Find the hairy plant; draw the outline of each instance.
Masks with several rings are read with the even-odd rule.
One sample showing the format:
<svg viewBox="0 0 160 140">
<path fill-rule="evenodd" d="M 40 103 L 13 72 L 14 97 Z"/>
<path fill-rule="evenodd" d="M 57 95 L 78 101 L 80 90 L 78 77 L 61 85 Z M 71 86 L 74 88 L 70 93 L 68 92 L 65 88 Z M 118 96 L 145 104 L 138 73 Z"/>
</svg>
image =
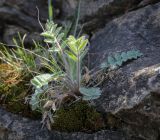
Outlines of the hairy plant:
<svg viewBox="0 0 160 140">
<path fill-rule="evenodd" d="M 52 46 L 50 49 L 52 54 L 50 56 L 52 55 L 52 59 L 51 57 L 52 63 L 54 60 L 53 68 L 56 69 L 52 72 L 57 73 L 64 73 L 65 79 L 64 77 L 64 82 L 74 93 L 78 93 L 81 86 L 82 74 L 82 60 L 87 53 L 88 52 L 87 43 L 88 45 L 88 40 L 83 36 L 77 39 L 73 36 L 69 36 L 64 42 L 63 39 L 63 33 L 61 33 L 62 28 L 56 26 L 58 25 L 48 21 L 46 26 L 46 30 L 41 34 L 47 39 L 43 40 L 47 43 L 51 44 Z M 48 67 L 49 68 L 48 64 L 46 64 Z M 57 65 L 59 64 L 60 66 Z"/>
<path fill-rule="evenodd" d="M 42 64 L 51 71 L 53 72 L 51 73 L 47 73 L 36 76 L 31 80 L 32 86 L 33 84 L 35 88 L 35 92 L 32 97 L 30 103 L 32 107 L 33 110 L 38 109 L 43 110 L 49 106 L 52 108 L 52 111 L 55 111 L 71 99 L 72 101 L 81 100 L 79 99 L 88 100 L 95 99 L 99 97 L 101 93 L 101 91 L 99 88 L 95 88 L 91 87 L 91 88 L 85 86 L 82 79 L 83 79 L 82 72 L 83 67 L 82 64 L 84 56 L 87 54 L 88 50 L 87 43 L 88 45 L 88 40 L 83 36 L 77 39 L 73 36 L 69 36 L 67 39 L 63 38 L 64 34 L 62 30 L 62 27 L 58 27 L 58 25 L 53 23 L 53 21 L 48 21 L 46 25 L 46 29 L 45 30 L 41 35 L 45 37 L 44 41 L 49 44 L 51 45 L 51 47 L 48 52 L 49 61 L 42 60 Z"/>
<path fill-rule="evenodd" d="M 20 41 L 20 45 L 16 40 L 14 40 L 16 48 L 9 50 L 3 47 L 4 50 L 0 52 L 0 59 L 10 65 L 15 67 L 15 69 L 23 71 L 27 73 L 36 74 L 31 80 L 31 83 L 34 87 L 34 93 L 32 94 L 29 102 L 33 110 L 39 110 L 43 115 L 42 123 L 46 122 L 50 129 L 50 123 L 54 123 L 54 119 L 56 111 L 63 107 L 69 106 L 77 101 L 82 100 L 88 101 L 99 98 L 102 92 L 100 88 L 96 86 L 100 84 L 92 82 L 95 77 L 100 73 L 98 72 L 108 69 L 113 69 L 120 66 L 125 62 L 132 59 L 136 59 L 143 54 L 138 51 L 133 50 L 126 52 L 118 53 L 112 56 L 109 56 L 107 60 L 99 66 L 97 71 L 91 70 L 84 66 L 83 61 L 84 58 L 88 52 L 88 39 L 84 36 L 76 38 L 75 36 L 77 29 L 79 16 L 80 6 L 80 2 L 79 5 L 78 12 L 74 35 L 67 36 L 68 32 L 64 29 L 53 22 L 53 8 L 50 0 L 48 0 L 49 8 L 49 19 L 46 24 L 44 31 L 40 34 L 44 37 L 44 41 L 47 47 L 43 47 L 36 43 L 35 44 L 35 50 L 29 50 L 24 48 L 24 43 L 25 35 L 22 39 L 19 34 Z M 46 71 L 40 71 L 40 68 L 45 68 Z"/>
<path fill-rule="evenodd" d="M 83 60 L 85 56 L 88 52 L 88 40 L 84 36 L 77 38 L 73 37 L 75 36 L 64 37 L 63 28 L 59 26 L 52 21 L 47 21 L 45 30 L 41 35 L 45 38 L 44 41 L 51 46 L 48 50 L 48 56 L 47 60 L 45 59 L 41 59 L 42 65 L 51 71 L 51 73 L 44 73 L 36 76 L 30 81 L 35 88 L 35 92 L 32 96 L 30 102 L 33 110 L 39 109 L 43 114 L 43 123 L 46 119 L 52 123 L 54 122 L 52 114 L 53 114 L 63 106 L 67 104 L 68 105 L 72 104 L 78 100 L 85 100 L 87 101 L 99 98 L 101 94 L 101 89 L 97 87 L 98 84 L 94 86 L 94 85 L 90 83 L 90 79 L 94 79 L 94 78 L 98 72 L 94 71 L 93 74 L 83 65 Z M 118 53 L 113 56 L 109 56 L 106 62 L 100 65 L 100 71 L 106 69 L 110 68 L 112 69 L 122 65 L 125 62 L 132 59 L 136 59 L 143 54 L 138 51 L 133 50 L 126 52 Z M 86 69 L 86 73 L 83 72 L 84 69 Z"/>
</svg>

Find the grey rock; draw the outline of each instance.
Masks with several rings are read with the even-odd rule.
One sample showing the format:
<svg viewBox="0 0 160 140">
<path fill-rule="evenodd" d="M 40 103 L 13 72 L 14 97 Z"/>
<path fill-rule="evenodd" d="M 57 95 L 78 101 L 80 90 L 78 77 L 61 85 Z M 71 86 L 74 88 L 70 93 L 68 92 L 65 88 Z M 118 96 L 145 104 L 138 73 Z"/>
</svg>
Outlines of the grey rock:
<svg viewBox="0 0 160 140">
<path fill-rule="evenodd" d="M 118 70 L 114 72 L 110 73 L 108 79 L 104 83 L 103 93 L 101 97 L 95 101 L 97 108 L 101 111 L 106 113 L 108 112 L 114 114 L 118 118 L 125 122 L 124 128 L 126 132 L 131 133 L 144 139 L 151 140 L 158 140 L 160 135 L 159 127 L 160 125 L 160 107 L 159 109 L 160 95 L 159 93 L 160 89 L 160 80 L 159 76 L 160 64 L 160 23 L 160 3 L 154 5 L 143 8 L 129 13 L 106 24 L 105 28 L 96 33 L 93 37 L 91 43 L 90 55 L 91 59 L 91 63 L 92 67 L 96 66 L 106 60 L 108 56 L 113 54 L 117 52 L 121 52 L 131 50 L 140 50 L 144 55 L 140 58 L 127 63 Z"/>
<path fill-rule="evenodd" d="M 19 13 L 24 14 L 24 17 L 27 16 L 34 18 L 37 20 L 38 13 L 37 12 L 37 8 L 39 9 L 40 13 L 39 18 L 42 20 L 46 20 L 48 16 L 47 1 L 41 0 L 26 0 L 28 1 L 24 0 L 1 0 L 5 2 L 2 3 L 4 4 L 0 6 L 2 7 L 7 6 L 5 7 L 10 7 L 17 10 Z"/>
<path fill-rule="evenodd" d="M 6 39 L 6 31 L 10 30 L 9 31 L 11 32 L 11 28 L 8 29 L 8 25 L 9 26 L 15 26 L 16 28 L 16 29 L 12 28 L 12 33 L 15 34 L 19 31 L 20 32 L 21 30 L 22 29 L 25 30 L 31 34 L 35 32 L 39 32 L 38 33 L 42 32 L 42 29 L 39 23 L 39 21 L 44 25 L 44 24 L 48 18 L 48 5 L 46 0 L 45 1 L 43 0 L 1 0 L 0 3 L 0 16 L 1 24 L 3 28 L 0 28 L 0 33 L 3 35 L 0 35 L 0 41 L 4 42 L 3 38 Z M 55 11 L 54 14 L 56 14 L 57 13 Z M 39 11 L 39 15 L 38 15 L 38 11 Z M 55 16 L 56 17 L 58 15 L 55 15 Z M 56 9 L 53 10 L 56 11 Z M 38 18 L 39 16 L 39 20 L 38 20 Z M 20 29 L 20 30 L 18 30 L 18 28 Z M 32 38 L 32 37 L 33 36 L 29 37 Z"/>
<path fill-rule="evenodd" d="M 133 9 L 141 7 L 139 5 L 142 0 L 88 0 L 81 0 L 80 24 L 81 25 L 83 25 L 83 30 L 90 35 L 95 31 L 99 29 L 100 28 L 104 27 L 105 23 L 106 23 L 115 18 L 126 13 L 131 10 L 135 10 Z M 38 19 L 38 14 L 37 7 L 39 10 L 39 17 L 42 24 L 46 22 L 46 20 L 48 17 L 47 1 L 41 0 L 1 0 L 0 3 L 0 14 L 1 24 L 7 24 L 21 27 L 30 32 L 41 32 L 42 30 L 39 24 Z M 53 0 L 54 12 L 54 16 L 58 21 L 63 22 L 73 22 L 72 18 L 77 8 L 78 0 Z M 151 0 L 150 2 L 145 4 L 145 6 L 154 2 L 158 1 L 153 0 L 153 2 Z M 2 33 L 3 31 L 4 30 L 0 30 Z"/>
<path fill-rule="evenodd" d="M 140 3 L 138 6 L 145 6 L 151 3 L 159 2 L 159 0 L 144 0 L 141 2 Z"/>
<path fill-rule="evenodd" d="M 81 0 L 80 7 L 80 22 L 83 26 L 84 31 L 88 32 L 89 33 L 94 31 L 100 28 L 104 27 L 105 23 L 106 23 L 113 19 L 126 13 L 131 10 L 133 10 L 139 7 L 139 4 L 143 1 L 141 0 L 97 0 Z M 65 19 L 69 18 L 69 19 L 75 15 L 75 12 L 73 11 L 76 11 L 78 3 L 79 0 L 62 0 L 62 14 Z M 148 4 L 152 4 L 153 2 L 157 2 L 159 1 L 150 0 L 150 2 L 146 3 L 145 6 Z"/>
<path fill-rule="evenodd" d="M 26 29 L 30 31 L 33 29 L 36 31 L 37 29 L 37 31 L 40 30 L 40 26 L 36 26 L 38 25 L 38 20 L 34 18 L 24 14 L 25 13 L 22 13 L 18 10 L 12 7 L 4 6 L 2 7 L 0 7 L 0 16 L 2 21 L 9 22 L 13 24 L 17 24 L 18 25 L 25 28 Z"/>
<path fill-rule="evenodd" d="M 33 47 L 33 40 L 37 42 L 39 42 L 43 39 L 42 38 L 39 33 L 35 32 L 31 32 L 31 33 L 24 29 L 24 28 L 17 26 L 9 25 L 5 25 L 6 28 L 4 30 L 3 39 L 4 43 L 8 44 L 9 45 L 14 45 L 13 38 L 17 39 L 18 42 L 19 40 L 18 34 L 19 32 L 22 38 L 23 38 L 24 35 L 26 35 L 24 42 L 24 44 L 26 48 L 28 47 L 29 49 L 32 45 Z"/>
<path fill-rule="evenodd" d="M 0 109 L 0 140 L 94 140 L 92 139 L 99 140 L 128 140 L 128 138 L 123 132 L 119 131 L 104 130 L 91 134 L 84 133 L 80 132 L 71 133 L 57 132 L 56 131 L 50 132 L 45 128 L 42 129 L 41 126 L 40 121 L 35 121 L 31 120 L 9 113 L 6 111 L 2 109 Z"/>
</svg>

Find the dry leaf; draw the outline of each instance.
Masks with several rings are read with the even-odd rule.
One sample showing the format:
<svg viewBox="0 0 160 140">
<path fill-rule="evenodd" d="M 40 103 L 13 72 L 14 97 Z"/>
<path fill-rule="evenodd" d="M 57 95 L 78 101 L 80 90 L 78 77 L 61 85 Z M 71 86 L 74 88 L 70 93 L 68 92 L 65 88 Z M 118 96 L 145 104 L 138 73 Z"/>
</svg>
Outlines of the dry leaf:
<svg viewBox="0 0 160 140">
<path fill-rule="evenodd" d="M 52 110 L 55 111 L 56 111 L 56 105 L 54 101 L 52 105 Z"/>
<path fill-rule="evenodd" d="M 45 109 L 50 109 L 51 108 L 53 103 L 55 103 L 51 100 L 50 100 L 48 101 L 47 101 L 43 107 Z"/>
<path fill-rule="evenodd" d="M 89 70 L 86 66 L 85 69 L 86 73 L 84 75 L 85 82 L 88 83 L 91 78 L 89 74 Z"/>
<path fill-rule="evenodd" d="M 46 120 L 46 125 L 49 131 L 50 130 L 51 132 L 51 125 L 49 119 Z"/>
</svg>

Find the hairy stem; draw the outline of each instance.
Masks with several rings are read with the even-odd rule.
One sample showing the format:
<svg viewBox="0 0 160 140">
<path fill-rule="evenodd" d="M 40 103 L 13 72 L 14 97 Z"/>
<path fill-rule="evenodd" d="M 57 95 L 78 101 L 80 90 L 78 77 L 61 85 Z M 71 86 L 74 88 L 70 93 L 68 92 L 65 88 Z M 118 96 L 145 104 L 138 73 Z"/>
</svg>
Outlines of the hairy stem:
<svg viewBox="0 0 160 140">
<path fill-rule="evenodd" d="M 78 54 L 77 59 L 78 57 L 77 66 L 77 80 L 78 90 L 80 87 L 80 76 L 81 78 L 80 69 L 81 69 L 80 66 L 80 60 L 79 51 Z"/>
<path fill-rule="evenodd" d="M 65 56 L 64 52 L 56 38 L 55 37 L 55 41 L 56 45 L 60 50 L 62 57 L 63 63 L 64 61 L 66 71 L 69 76 L 68 77 L 71 77 L 70 72 L 69 64 L 68 63 L 65 57 Z M 74 85 L 74 82 L 69 78 L 70 82 L 71 80 L 72 85 Z"/>
</svg>

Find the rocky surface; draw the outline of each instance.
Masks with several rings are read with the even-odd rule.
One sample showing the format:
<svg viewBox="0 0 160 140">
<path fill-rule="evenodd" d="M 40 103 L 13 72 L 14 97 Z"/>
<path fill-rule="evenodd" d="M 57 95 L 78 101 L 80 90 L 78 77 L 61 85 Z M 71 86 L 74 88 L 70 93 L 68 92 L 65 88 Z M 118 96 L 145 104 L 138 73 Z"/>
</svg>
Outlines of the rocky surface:
<svg viewBox="0 0 160 140">
<path fill-rule="evenodd" d="M 85 32 L 89 33 L 93 32 L 98 29 L 104 27 L 105 23 L 109 22 L 109 21 L 126 13 L 130 11 L 138 8 L 141 7 L 158 2 L 160 0 L 97 0 L 80 0 L 80 22 L 82 26 L 83 24 L 83 28 Z M 73 11 L 77 12 L 76 11 L 79 0 L 61 0 L 63 1 L 62 6 L 62 15 L 64 15 L 65 19 L 71 18 L 75 14 Z"/>
<path fill-rule="evenodd" d="M 4 31 L 3 37 L 3 41 L 7 43 L 8 45 L 12 45 L 14 44 L 13 39 L 13 38 L 17 39 L 18 42 L 19 40 L 18 32 L 19 34 L 20 32 L 21 36 L 22 38 L 25 34 L 26 36 L 24 41 L 25 47 L 26 45 L 29 49 L 33 44 L 33 40 L 37 42 L 39 41 L 39 42 L 43 39 L 39 34 L 38 32 L 30 32 L 25 29 L 24 28 L 13 25 L 9 25 L 7 26 L 6 24 L 6 27 Z"/>
<path fill-rule="evenodd" d="M 39 23 L 38 18 L 38 12 L 37 7 L 39 10 L 39 17 L 42 24 L 46 21 L 48 15 L 47 6 L 47 1 L 40 0 L 42 1 L 40 2 L 37 0 L 1 0 L 0 5 L 0 21 L 1 19 L 0 28 L 0 41 L 4 41 L 3 42 L 8 44 L 12 43 L 11 38 L 12 38 L 19 32 L 23 35 L 24 33 L 28 35 L 29 37 L 32 33 L 32 37 L 29 38 L 27 42 L 27 44 L 31 42 L 32 40 L 33 39 L 38 40 L 36 39 L 40 40 L 39 34 L 37 33 L 42 31 L 42 29 Z"/>
<path fill-rule="evenodd" d="M 5 39 L 9 37 L 7 36 L 9 35 L 5 32 L 8 32 L 8 26 L 15 26 L 20 32 L 23 28 L 27 34 L 29 32 L 34 34 L 36 32 L 42 32 L 42 28 L 39 24 L 38 17 L 38 12 L 37 7 L 39 10 L 39 18 L 43 25 L 45 23 L 47 18 L 48 18 L 47 1 L 45 0 L 1 0 L 0 3 L 0 17 L 1 21 L 0 26 L 0 41 L 2 41 L 9 44 L 8 39 L 7 40 Z M 81 0 L 80 7 L 80 28 L 81 28 L 83 24 L 83 30 L 91 36 L 94 32 L 100 28 L 103 28 L 105 24 L 111 20 L 128 12 L 135 9 L 144 7 L 144 6 L 158 2 L 160 0 L 97 0 Z M 75 18 L 74 14 L 75 15 L 78 3 L 78 0 L 53 0 L 54 10 L 54 15 L 56 21 L 57 19 L 60 23 L 73 22 L 74 22 Z M 17 30 L 13 30 L 11 32 L 15 31 L 14 35 L 15 34 Z M 35 36 L 32 38 L 35 39 Z"/>
<path fill-rule="evenodd" d="M 154 5 L 145 7 L 145 8 L 131 12 L 106 24 L 105 28 L 101 30 L 93 36 L 91 43 L 91 61 L 92 65 L 96 65 L 101 63 L 105 60 L 107 56 L 113 54 L 117 52 L 121 52 L 131 50 L 139 50 L 143 53 L 142 57 L 136 60 L 131 61 L 125 64 L 118 70 L 111 73 L 109 77 L 105 82 L 104 87 L 104 91 L 101 97 L 95 101 L 96 105 L 100 111 L 105 112 L 109 112 L 113 114 L 124 122 L 124 127 L 125 131 L 132 131 L 131 134 L 139 136 L 143 139 L 152 140 L 158 140 L 160 137 L 160 128 L 159 130 L 160 122 L 160 60 L 160 7 L 160 3 Z"/>
<path fill-rule="evenodd" d="M 41 126 L 40 121 L 35 121 L 20 117 L 21 116 L 14 115 L 5 111 L 6 110 L 0 109 L 0 140 L 83 140 L 91 140 L 95 139 L 100 140 L 128 140 L 126 136 L 120 131 L 113 131 L 107 130 L 101 131 L 91 134 L 84 133 L 80 132 L 71 133 L 55 132 L 50 132 L 45 128 L 42 129 Z"/>
<path fill-rule="evenodd" d="M 30 31 L 38 31 L 41 29 L 39 24 L 39 27 L 38 25 L 38 13 L 37 8 L 39 9 L 40 13 L 40 20 L 45 21 L 48 15 L 47 12 L 47 2 L 42 0 L 40 2 L 37 0 L 2 0 L 2 2 L 0 4 L 0 13 L 1 19 L 4 23 L 4 24 L 8 23 L 9 24 L 17 25 L 26 29 Z M 2 22 L 1 23 L 2 25 Z"/>
</svg>

